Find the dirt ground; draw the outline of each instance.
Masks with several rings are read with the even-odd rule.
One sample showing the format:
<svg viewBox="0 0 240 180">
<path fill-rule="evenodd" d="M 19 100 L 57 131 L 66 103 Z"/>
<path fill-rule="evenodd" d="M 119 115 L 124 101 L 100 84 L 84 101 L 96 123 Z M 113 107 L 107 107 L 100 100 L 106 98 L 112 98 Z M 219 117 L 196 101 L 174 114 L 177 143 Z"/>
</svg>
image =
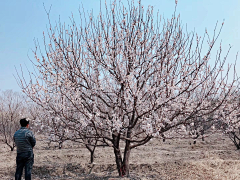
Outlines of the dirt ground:
<svg viewBox="0 0 240 180">
<path fill-rule="evenodd" d="M 37 144 L 34 149 L 35 159 L 33 170 L 33 180 L 52 179 L 57 179 L 61 180 L 68 179 L 104 179 L 108 180 L 123 179 L 127 180 L 132 179 L 139 180 L 153 179 L 160 180 L 173 180 L 177 179 L 182 180 L 193 180 L 198 179 L 205 180 L 216 180 L 225 179 L 227 180 L 240 179 L 240 153 L 226 135 L 216 134 L 205 139 L 205 141 L 197 140 L 197 144 L 193 144 L 193 140 L 189 139 L 173 139 L 162 142 L 162 140 L 155 139 L 144 145 L 132 150 L 130 160 L 130 172 L 131 176 L 128 178 L 118 178 L 114 157 L 113 150 L 108 147 L 96 149 L 94 164 L 89 164 L 90 158 L 90 154 L 88 150 L 80 145 L 68 142 L 64 144 L 62 149 L 55 149 L 53 143 L 49 149 L 43 137 L 37 136 Z M 12 153 L 8 147 L 1 143 L 0 146 L 0 179 L 14 179 L 16 149 Z"/>
</svg>

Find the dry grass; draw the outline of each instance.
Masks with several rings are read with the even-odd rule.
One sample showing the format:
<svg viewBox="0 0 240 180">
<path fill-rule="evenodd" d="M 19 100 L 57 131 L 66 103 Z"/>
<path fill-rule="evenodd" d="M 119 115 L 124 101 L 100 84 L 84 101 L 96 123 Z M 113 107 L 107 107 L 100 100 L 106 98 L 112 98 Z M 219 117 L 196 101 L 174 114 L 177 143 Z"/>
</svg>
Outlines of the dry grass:
<svg viewBox="0 0 240 180">
<path fill-rule="evenodd" d="M 131 178 L 120 178 L 123 179 L 157 179 L 168 180 L 172 179 L 187 180 L 200 179 L 198 180 L 240 179 L 240 153 L 225 135 L 217 134 L 206 138 L 205 142 L 198 140 L 196 145 L 192 144 L 193 140 L 187 139 L 178 139 L 168 140 L 165 142 L 156 139 L 145 145 L 132 150 L 130 160 L 131 168 Z M 111 148 L 97 148 L 95 156 L 96 156 L 94 164 L 89 164 L 90 153 L 85 148 L 73 143 L 65 143 L 63 149 L 47 148 L 46 142 L 42 140 L 44 137 L 37 136 L 38 143 L 34 150 L 35 158 L 35 162 L 33 170 L 33 179 L 39 180 L 44 179 L 104 179 L 113 180 L 118 179 L 117 174 L 113 151 Z M 1 144 L 0 147 L 0 179 L 13 179 L 15 168 L 15 160 L 16 152 L 11 152 L 5 145 Z"/>
</svg>

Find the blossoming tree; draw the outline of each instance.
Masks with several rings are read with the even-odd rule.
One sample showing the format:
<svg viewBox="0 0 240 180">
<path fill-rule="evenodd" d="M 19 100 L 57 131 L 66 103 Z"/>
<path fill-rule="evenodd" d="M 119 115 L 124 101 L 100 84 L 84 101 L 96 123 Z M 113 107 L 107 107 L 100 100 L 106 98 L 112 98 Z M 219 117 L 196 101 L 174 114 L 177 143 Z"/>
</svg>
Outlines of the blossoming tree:
<svg viewBox="0 0 240 180">
<path fill-rule="evenodd" d="M 226 133 L 232 142 L 233 142 L 237 149 L 240 149 L 240 113 L 239 108 L 240 104 L 239 93 L 238 93 L 234 95 L 231 101 L 224 107 L 220 116 L 218 116 L 218 119 L 215 119 L 214 124 L 214 129 L 222 131 L 225 135 Z"/>
<path fill-rule="evenodd" d="M 180 21 L 180 16 L 176 17 L 174 13 L 171 19 L 165 20 L 158 17 L 153 18 L 153 7 L 144 8 L 140 1 L 137 5 L 133 0 L 126 8 L 123 4 L 115 2 L 109 6 L 105 6 L 105 13 L 101 11 L 96 18 L 91 14 L 87 17 L 80 11 L 81 23 L 79 27 L 72 18 L 72 25 L 67 27 L 59 22 L 54 28 L 50 23 L 48 34 L 44 33 L 45 53 L 41 52 L 38 44 L 34 52 L 36 61 L 32 61 L 38 71 L 29 83 L 23 77 L 19 77 L 19 83 L 24 93 L 35 102 L 43 107 L 49 114 L 53 113 L 69 130 L 81 133 L 85 132 L 85 139 L 97 138 L 102 142 L 113 148 L 119 176 L 129 175 L 129 161 L 131 149 L 146 143 L 155 136 L 172 136 L 172 132 L 178 129 L 185 130 L 185 126 L 190 124 L 198 117 L 206 120 L 210 115 L 216 118 L 227 108 L 227 104 L 233 93 L 237 92 L 235 77 L 232 81 L 228 81 L 230 66 L 223 72 L 225 57 L 222 61 L 220 47 L 215 60 L 210 60 L 211 51 L 220 33 L 222 26 L 218 32 L 216 28 L 211 39 L 207 31 L 203 37 L 184 31 Z M 125 143 L 123 156 L 120 147 L 120 141 Z M 204 44 L 206 51 L 202 51 Z"/>
<path fill-rule="evenodd" d="M 13 138 L 14 133 L 20 128 L 20 125 L 19 120 L 27 115 L 27 109 L 25 101 L 25 97 L 21 93 L 17 92 L 13 92 L 12 90 L 7 90 L 0 93 L 0 136 L 3 143 L 4 143 L 13 151 L 15 147 L 16 146 L 14 141 Z"/>
</svg>

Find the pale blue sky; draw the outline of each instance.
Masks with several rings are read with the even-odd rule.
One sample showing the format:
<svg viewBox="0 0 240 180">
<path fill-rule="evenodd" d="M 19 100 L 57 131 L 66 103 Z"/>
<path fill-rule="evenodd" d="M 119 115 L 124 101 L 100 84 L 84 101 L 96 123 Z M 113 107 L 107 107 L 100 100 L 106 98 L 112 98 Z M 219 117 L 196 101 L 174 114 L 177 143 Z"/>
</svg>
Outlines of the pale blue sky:
<svg viewBox="0 0 240 180">
<path fill-rule="evenodd" d="M 43 2 L 47 10 L 51 5 L 51 12 L 50 17 L 52 22 L 58 21 L 60 15 L 62 22 L 69 23 L 69 18 L 72 12 L 77 21 L 78 19 L 78 8 L 83 5 L 85 10 L 93 10 L 96 15 L 99 11 L 100 0 L 0 0 L 0 81 L 0 90 L 12 89 L 15 91 L 20 91 L 20 90 L 13 75 L 16 75 L 15 66 L 20 70 L 20 64 L 25 65 L 31 70 L 31 64 L 28 57 L 32 58 L 31 48 L 34 48 L 34 38 L 38 39 L 41 43 L 42 39 L 42 34 L 48 24 L 48 20 L 43 6 Z M 188 24 L 188 30 L 191 31 L 195 30 L 199 35 L 203 35 L 206 27 L 211 35 L 218 20 L 220 25 L 225 18 L 225 23 L 219 41 L 222 40 L 222 45 L 225 50 L 229 47 L 230 43 L 233 47 L 229 56 L 228 61 L 230 63 L 234 62 L 236 54 L 240 49 L 240 0 L 178 0 L 177 13 L 181 13 L 181 20 L 183 24 Z M 164 15 L 166 18 L 171 17 L 175 7 L 175 0 L 142 0 L 143 5 L 146 7 L 150 5 L 154 6 L 154 11 L 159 10 L 160 14 Z M 239 66 L 238 71 L 240 71 L 240 57 L 238 63 Z M 125 5 L 127 0 L 122 0 Z M 107 0 L 108 5 L 111 0 Z M 103 3 L 106 0 L 102 0 Z"/>
</svg>

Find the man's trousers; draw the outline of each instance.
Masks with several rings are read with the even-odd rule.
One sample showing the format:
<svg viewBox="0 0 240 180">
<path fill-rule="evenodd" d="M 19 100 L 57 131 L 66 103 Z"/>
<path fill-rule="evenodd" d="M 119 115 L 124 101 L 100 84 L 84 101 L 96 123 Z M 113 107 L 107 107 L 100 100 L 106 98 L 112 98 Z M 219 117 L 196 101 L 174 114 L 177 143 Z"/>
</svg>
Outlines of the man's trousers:
<svg viewBox="0 0 240 180">
<path fill-rule="evenodd" d="M 17 166 L 15 176 L 15 180 L 21 180 L 22 173 L 23 171 L 24 166 L 25 168 L 25 180 L 31 180 L 31 176 L 32 168 L 34 161 L 34 155 L 32 151 L 28 151 L 30 152 L 23 152 L 17 153 L 16 162 Z"/>
</svg>

